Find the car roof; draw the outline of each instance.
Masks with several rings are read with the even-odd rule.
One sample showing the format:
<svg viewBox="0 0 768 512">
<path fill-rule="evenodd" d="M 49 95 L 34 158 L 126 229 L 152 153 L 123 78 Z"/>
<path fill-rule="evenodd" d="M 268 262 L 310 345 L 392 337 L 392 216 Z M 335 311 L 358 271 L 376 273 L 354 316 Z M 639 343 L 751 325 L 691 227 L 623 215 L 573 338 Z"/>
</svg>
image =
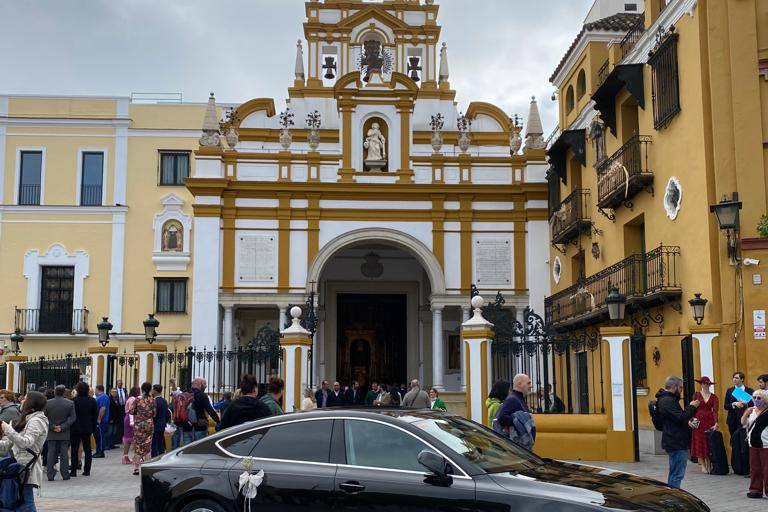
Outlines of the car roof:
<svg viewBox="0 0 768 512">
<path fill-rule="evenodd" d="M 265 427 L 275 423 L 282 423 L 287 421 L 347 418 L 371 419 L 396 424 L 410 424 L 427 418 L 451 417 L 455 415 L 445 412 L 426 409 L 411 409 L 399 407 L 376 407 L 372 406 L 366 407 L 361 406 L 352 408 L 346 407 L 326 408 L 309 411 L 299 411 L 252 421 L 219 432 L 229 435 L 259 427 Z"/>
</svg>

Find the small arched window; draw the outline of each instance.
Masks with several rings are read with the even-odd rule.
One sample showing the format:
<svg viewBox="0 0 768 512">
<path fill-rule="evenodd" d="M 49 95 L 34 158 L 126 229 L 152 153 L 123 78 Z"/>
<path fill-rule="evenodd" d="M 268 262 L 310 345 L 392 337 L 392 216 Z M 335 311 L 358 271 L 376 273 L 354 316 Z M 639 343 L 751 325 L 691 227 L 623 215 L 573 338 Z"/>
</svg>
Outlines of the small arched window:
<svg viewBox="0 0 768 512">
<path fill-rule="evenodd" d="M 567 90 L 566 97 L 566 113 L 570 113 L 573 109 L 575 104 L 574 95 L 574 91 L 572 86 L 569 86 Z"/>
<path fill-rule="evenodd" d="M 586 75 L 583 69 L 578 73 L 577 84 L 577 97 L 579 100 L 583 97 L 586 92 Z"/>
</svg>

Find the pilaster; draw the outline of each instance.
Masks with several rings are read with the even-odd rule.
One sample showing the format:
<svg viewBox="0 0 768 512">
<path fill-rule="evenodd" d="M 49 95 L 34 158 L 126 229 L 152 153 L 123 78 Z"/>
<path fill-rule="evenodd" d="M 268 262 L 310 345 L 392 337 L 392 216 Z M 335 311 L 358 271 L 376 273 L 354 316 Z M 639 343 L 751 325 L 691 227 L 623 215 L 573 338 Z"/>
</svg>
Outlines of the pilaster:
<svg viewBox="0 0 768 512">
<path fill-rule="evenodd" d="M 109 383 L 108 379 L 109 357 L 116 354 L 118 350 L 117 347 L 99 347 L 89 347 L 88 353 L 91 357 L 91 379 L 90 386 L 94 387 L 101 384 L 106 389 Z"/>
<path fill-rule="evenodd" d="M 473 317 L 462 323 L 462 342 L 465 346 L 465 359 L 463 369 L 463 379 L 466 384 L 466 391 L 467 403 L 466 416 L 473 421 L 483 424 L 487 424 L 488 416 L 485 404 L 485 399 L 491 384 L 491 378 L 488 364 L 491 341 L 494 335 L 494 326 L 483 317 L 481 309 L 484 303 L 482 296 L 474 296 L 471 302 L 474 309 Z"/>
</svg>

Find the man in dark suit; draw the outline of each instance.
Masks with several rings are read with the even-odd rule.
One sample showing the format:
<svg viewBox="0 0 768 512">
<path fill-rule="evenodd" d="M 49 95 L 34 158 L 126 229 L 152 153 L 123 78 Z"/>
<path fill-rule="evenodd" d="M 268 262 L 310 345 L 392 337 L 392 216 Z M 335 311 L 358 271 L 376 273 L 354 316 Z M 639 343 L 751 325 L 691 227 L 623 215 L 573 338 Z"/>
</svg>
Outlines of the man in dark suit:
<svg viewBox="0 0 768 512">
<path fill-rule="evenodd" d="M 360 406 L 365 404 L 365 396 L 361 389 L 359 384 L 357 381 L 353 381 L 352 386 L 347 390 L 345 398 L 346 405 L 353 406 Z"/>
<path fill-rule="evenodd" d="M 65 385 L 57 385 L 54 391 L 54 398 L 48 401 L 45 407 L 44 412 L 49 422 L 49 431 L 47 439 L 48 444 L 47 475 L 49 481 L 53 481 L 56 473 L 55 464 L 61 462 L 59 467 L 63 480 L 68 480 L 70 476 L 69 467 L 70 429 L 76 420 L 74 403 L 64 397 Z"/>
<path fill-rule="evenodd" d="M 122 380 L 117 380 L 116 383 L 115 389 L 117 393 L 117 400 L 119 407 L 116 408 L 118 415 L 114 420 L 115 431 L 113 444 L 121 444 L 123 435 L 124 426 L 125 404 L 129 397 L 129 391 L 124 386 Z M 112 416 L 110 414 L 110 420 L 112 420 Z"/>
<path fill-rule="evenodd" d="M 339 382 L 333 382 L 333 389 L 328 396 L 327 401 L 327 407 L 337 407 L 346 405 L 345 397 Z"/>
<path fill-rule="evenodd" d="M 724 408 L 727 412 L 727 423 L 731 436 L 741 427 L 741 420 L 743 413 L 746 409 L 748 403 L 736 399 L 733 395 L 734 390 L 738 388 L 745 392 L 751 396 L 753 392 L 753 389 L 745 386 L 745 376 L 743 372 L 738 371 L 733 374 L 733 380 L 734 386 L 727 389 L 724 402 Z"/>
<path fill-rule="evenodd" d="M 162 393 L 163 387 L 159 384 L 154 384 L 151 392 L 155 399 L 154 431 L 152 439 L 151 456 L 154 457 L 165 453 L 165 429 L 169 420 L 170 415 L 168 402 L 163 398 Z"/>
<path fill-rule="evenodd" d="M 323 408 L 328 407 L 327 401 L 330 391 L 328 388 L 328 380 L 323 380 L 321 384 L 321 388 L 316 391 L 315 395 L 317 408 Z"/>
</svg>

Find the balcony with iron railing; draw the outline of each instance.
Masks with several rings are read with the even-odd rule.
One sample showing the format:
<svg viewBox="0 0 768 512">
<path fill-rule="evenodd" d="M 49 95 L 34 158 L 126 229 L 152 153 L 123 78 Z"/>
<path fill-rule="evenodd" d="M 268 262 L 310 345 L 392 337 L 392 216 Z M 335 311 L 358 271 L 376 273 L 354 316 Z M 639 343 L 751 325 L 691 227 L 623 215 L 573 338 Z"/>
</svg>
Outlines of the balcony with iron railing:
<svg viewBox="0 0 768 512">
<path fill-rule="evenodd" d="M 598 77 L 596 87 L 597 88 L 605 82 L 609 74 L 609 60 L 606 60 L 601 66 L 598 70 Z"/>
<path fill-rule="evenodd" d="M 103 190 L 101 185 L 83 185 L 81 189 L 81 206 L 102 206 L 102 196 Z"/>
<path fill-rule="evenodd" d="M 20 205 L 40 205 L 41 186 L 38 184 L 23 184 L 19 186 L 18 203 Z"/>
<path fill-rule="evenodd" d="M 620 53 L 620 57 L 622 61 L 624 60 L 640 39 L 645 31 L 643 22 L 641 22 L 632 27 L 625 35 L 619 44 Z"/>
<path fill-rule="evenodd" d="M 15 308 L 15 329 L 19 329 L 24 334 L 78 334 L 87 333 L 88 315 L 88 309 L 25 309 Z"/>
<path fill-rule="evenodd" d="M 590 230 L 592 223 L 588 208 L 590 200 L 590 191 L 587 189 L 576 189 L 559 204 L 558 208 L 550 213 L 550 220 L 552 239 L 552 244 L 565 244 L 575 239 L 583 232 Z"/>
<path fill-rule="evenodd" d="M 627 299 L 627 311 L 632 311 L 656 306 L 679 299 L 682 293 L 679 277 L 678 261 L 680 254 L 680 247 L 662 245 L 648 253 L 632 255 L 611 266 L 604 269 L 545 299 L 545 322 L 556 331 L 599 323 L 607 319 L 607 308 L 605 302 L 611 287 L 616 287 Z"/>
<path fill-rule="evenodd" d="M 598 207 L 602 209 L 607 208 L 614 209 L 623 204 L 628 207 L 632 207 L 632 198 L 639 192 L 645 189 L 652 192 L 653 180 L 654 176 L 648 165 L 648 147 L 652 140 L 652 136 L 635 135 L 614 153 L 596 164 L 598 183 Z"/>
</svg>

